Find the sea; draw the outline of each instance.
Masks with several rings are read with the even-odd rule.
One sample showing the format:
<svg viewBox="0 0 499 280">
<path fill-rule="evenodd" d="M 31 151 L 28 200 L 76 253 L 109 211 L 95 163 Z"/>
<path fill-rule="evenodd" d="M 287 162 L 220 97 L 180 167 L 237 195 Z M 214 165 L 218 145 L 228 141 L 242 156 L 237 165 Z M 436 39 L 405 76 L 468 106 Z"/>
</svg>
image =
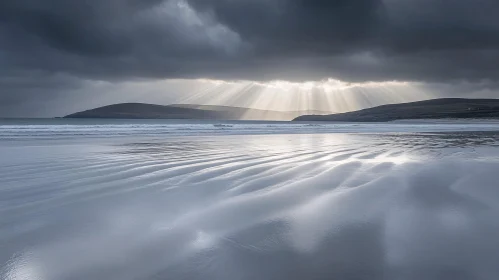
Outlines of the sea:
<svg viewBox="0 0 499 280">
<path fill-rule="evenodd" d="M 499 280 L 499 121 L 422 120 L 379 123 L 325 123 L 229 121 L 61 119 L 0 119 L 0 279 L 66 280 L 207 279 L 233 280 L 276 279 L 457 280 L 462 279 Z"/>
</svg>

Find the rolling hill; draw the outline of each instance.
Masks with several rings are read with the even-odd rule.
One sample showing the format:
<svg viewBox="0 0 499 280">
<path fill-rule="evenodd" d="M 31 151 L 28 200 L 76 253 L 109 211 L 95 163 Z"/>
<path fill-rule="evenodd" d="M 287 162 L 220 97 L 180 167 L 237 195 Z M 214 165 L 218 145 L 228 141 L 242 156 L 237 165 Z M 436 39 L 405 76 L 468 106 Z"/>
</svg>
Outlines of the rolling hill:
<svg viewBox="0 0 499 280">
<path fill-rule="evenodd" d="M 329 112 L 313 111 L 277 111 L 225 106 L 207 105 L 180 104 L 168 105 L 159 105 L 139 103 L 120 103 L 83 111 L 65 116 L 64 118 L 106 118 L 129 119 L 187 119 L 218 120 L 275 120 L 288 121 L 301 115 L 308 114 L 326 114 Z"/>
<path fill-rule="evenodd" d="M 406 119 L 499 119 L 499 99 L 473 99 L 451 98 L 442 98 L 415 102 L 396 104 L 390 104 L 351 112 L 327 115 L 314 114 L 301 116 L 294 119 L 294 121 L 332 121 L 355 122 L 382 122 Z"/>
</svg>

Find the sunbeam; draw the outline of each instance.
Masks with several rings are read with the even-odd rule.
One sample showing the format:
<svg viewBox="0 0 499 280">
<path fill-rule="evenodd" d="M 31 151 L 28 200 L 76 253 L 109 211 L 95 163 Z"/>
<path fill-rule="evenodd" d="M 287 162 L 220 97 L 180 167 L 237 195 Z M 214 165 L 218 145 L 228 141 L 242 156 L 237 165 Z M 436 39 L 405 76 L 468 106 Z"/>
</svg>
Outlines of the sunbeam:
<svg viewBox="0 0 499 280">
<path fill-rule="evenodd" d="M 317 81 L 293 82 L 276 80 L 267 82 L 251 81 L 228 81 L 201 79 L 192 82 L 199 84 L 199 89 L 193 93 L 179 99 L 177 103 L 182 103 L 206 105 L 219 105 L 243 107 L 265 110 L 288 111 L 296 111 L 334 113 L 346 112 L 385 104 L 417 101 L 432 98 L 432 94 L 421 89 L 418 83 L 393 81 L 383 82 L 350 83 L 332 79 Z"/>
</svg>

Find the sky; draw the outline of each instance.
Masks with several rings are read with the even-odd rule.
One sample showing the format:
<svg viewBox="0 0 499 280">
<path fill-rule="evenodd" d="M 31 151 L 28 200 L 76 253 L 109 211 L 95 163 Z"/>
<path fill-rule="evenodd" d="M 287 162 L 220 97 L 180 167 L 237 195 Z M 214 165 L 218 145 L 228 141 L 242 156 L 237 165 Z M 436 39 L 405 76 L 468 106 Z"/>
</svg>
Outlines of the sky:
<svg viewBox="0 0 499 280">
<path fill-rule="evenodd" d="M 160 104 L 185 103 L 227 105 L 279 110 L 323 110 L 341 112 L 384 104 L 443 97 L 499 98 L 499 1 L 495 0 L 42 0 L 1 0 L 0 5 L 0 117 L 54 117 L 104 105 L 123 102 L 139 102 Z"/>
</svg>

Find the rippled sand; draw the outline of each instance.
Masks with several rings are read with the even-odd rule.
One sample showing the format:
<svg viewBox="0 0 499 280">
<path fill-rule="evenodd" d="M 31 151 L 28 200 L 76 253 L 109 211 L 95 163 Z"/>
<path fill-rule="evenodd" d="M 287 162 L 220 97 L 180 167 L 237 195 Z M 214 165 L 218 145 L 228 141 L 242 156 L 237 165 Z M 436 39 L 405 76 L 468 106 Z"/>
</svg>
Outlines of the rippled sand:
<svg viewBox="0 0 499 280">
<path fill-rule="evenodd" d="M 45 136 L 40 141 L 23 135 L 4 134 L 0 152 L 0 279 L 228 279 L 498 279 L 499 237 L 499 132 L 321 134 L 239 135 L 140 135 L 110 138 Z"/>
</svg>

